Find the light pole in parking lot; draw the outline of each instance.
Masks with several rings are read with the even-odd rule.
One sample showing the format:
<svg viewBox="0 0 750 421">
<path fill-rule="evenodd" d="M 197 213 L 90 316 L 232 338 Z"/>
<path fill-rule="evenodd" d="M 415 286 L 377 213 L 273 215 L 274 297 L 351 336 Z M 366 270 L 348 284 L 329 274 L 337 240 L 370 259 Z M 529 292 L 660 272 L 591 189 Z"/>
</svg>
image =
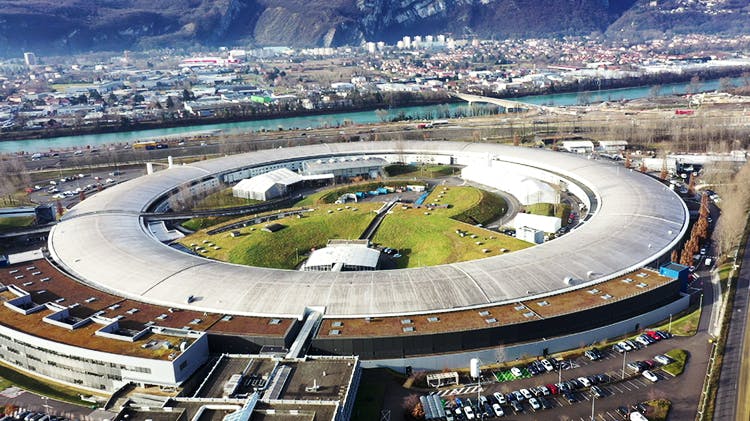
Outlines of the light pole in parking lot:
<svg viewBox="0 0 750 421">
<path fill-rule="evenodd" d="M 668 331 L 671 335 L 672 318 L 672 315 L 670 312 L 669 316 L 669 320 Z"/>
<path fill-rule="evenodd" d="M 623 355 L 623 359 L 622 374 L 622 378 L 624 381 L 625 374 L 626 358 L 627 352 L 628 351 L 624 350 Z"/>
<path fill-rule="evenodd" d="M 591 421 L 595 421 L 595 405 L 596 395 L 592 395 L 592 400 L 591 417 Z"/>
<path fill-rule="evenodd" d="M 558 365 L 558 384 L 562 383 L 561 377 L 562 363 L 563 362 L 559 362 Z"/>
</svg>

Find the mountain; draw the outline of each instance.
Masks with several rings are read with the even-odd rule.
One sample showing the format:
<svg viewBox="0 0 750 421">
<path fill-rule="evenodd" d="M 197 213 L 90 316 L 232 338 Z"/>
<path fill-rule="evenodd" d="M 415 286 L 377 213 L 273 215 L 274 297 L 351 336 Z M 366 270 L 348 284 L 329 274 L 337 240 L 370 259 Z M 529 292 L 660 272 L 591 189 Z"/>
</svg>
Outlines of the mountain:
<svg viewBox="0 0 750 421">
<path fill-rule="evenodd" d="M 733 35 L 750 33 L 750 0 L 638 0 L 633 6 L 626 10 L 622 14 L 607 30 L 607 34 L 614 37 L 636 39 L 650 36 L 656 33 L 703 33 Z"/>
<path fill-rule="evenodd" d="M 748 31 L 746 24 L 749 0 L 399 0 L 65 0 L 0 0 L 0 54 L 18 56 L 24 51 L 35 51 L 41 54 L 58 54 L 85 51 L 134 49 L 160 47 L 239 45 L 331 46 L 376 41 L 392 42 L 406 35 L 452 33 L 455 37 L 474 36 L 485 38 L 518 37 L 537 37 L 586 34 L 597 31 L 616 36 L 646 31 L 678 31 L 703 30 L 715 32 Z"/>
</svg>

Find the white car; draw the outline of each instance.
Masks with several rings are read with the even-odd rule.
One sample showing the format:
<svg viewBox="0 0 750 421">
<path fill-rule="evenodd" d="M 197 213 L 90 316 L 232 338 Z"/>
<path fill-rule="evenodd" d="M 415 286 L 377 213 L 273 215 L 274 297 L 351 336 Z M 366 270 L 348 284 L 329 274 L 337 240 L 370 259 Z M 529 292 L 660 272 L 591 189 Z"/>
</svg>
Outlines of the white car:
<svg viewBox="0 0 750 421">
<path fill-rule="evenodd" d="M 495 392 L 493 395 L 497 401 L 497 403 L 498 403 L 502 405 L 507 403 L 507 401 L 504 395 L 498 392 Z"/>
<path fill-rule="evenodd" d="M 463 409 L 466 415 L 466 419 L 471 420 L 475 419 L 475 415 L 473 412 L 472 408 L 469 406 L 465 406 Z"/>
<path fill-rule="evenodd" d="M 619 346 L 623 349 L 628 352 L 631 352 L 633 349 L 630 345 L 625 342 L 618 342 L 618 346 Z"/>
<path fill-rule="evenodd" d="M 520 393 L 527 399 L 529 399 L 533 398 L 533 395 L 528 389 L 524 388 L 522 389 L 520 389 Z"/>
<path fill-rule="evenodd" d="M 520 369 L 517 367 L 512 367 L 510 370 L 512 375 L 514 376 L 518 378 L 518 377 L 522 377 L 522 373 Z"/>
<path fill-rule="evenodd" d="M 644 377 L 654 383 L 658 381 L 658 377 L 652 372 L 648 370 L 644 370 L 642 373 L 643 377 Z"/>
<path fill-rule="evenodd" d="M 659 354 L 654 357 L 654 361 L 655 360 L 661 364 L 665 365 L 671 363 L 672 361 L 672 359 L 665 355 L 663 355 Z"/>
<path fill-rule="evenodd" d="M 529 399 L 529 403 L 531 406 L 534 411 L 541 409 L 541 405 L 537 399 L 538 398 L 531 397 L 533 398 Z"/>
<path fill-rule="evenodd" d="M 585 377 L 579 377 L 577 380 L 585 387 L 591 387 L 591 382 Z"/>
<path fill-rule="evenodd" d="M 495 416 L 500 417 L 504 416 L 504 412 L 500 404 L 496 403 L 492 405 L 492 408 L 495 414 Z"/>
<path fill-rule="evenodd" d="M 547 371 L 550 372 L 554 370 L 554 367 L 549 360 L 545 359 L 543 359 L 541 360 L 542 364 Z"/>
</svg>

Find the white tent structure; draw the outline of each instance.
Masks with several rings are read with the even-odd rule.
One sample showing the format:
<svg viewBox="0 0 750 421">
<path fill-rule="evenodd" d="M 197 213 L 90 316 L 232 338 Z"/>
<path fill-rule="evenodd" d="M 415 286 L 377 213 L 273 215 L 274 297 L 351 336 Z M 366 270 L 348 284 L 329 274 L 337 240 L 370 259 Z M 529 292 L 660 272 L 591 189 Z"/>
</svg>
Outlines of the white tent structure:
<svg viewBox="0 0 750 421">
<path fill-rule="evenodd" d="M 525 205 L 539 203 L 559 203 L 559 193 L 553 186 L 538 179 L 519 171 L 520 168 L 516 166 L 509 166 L 506 168 L 502 165 L 493 162 L 491 166 L 483 165 L 471 165 L 466 167 L 462 171 L 461 177 L 466 180 L 489 186 L 508 193 L 516 197 L 521 204 Z"/>
<path fill-rule="evenodd" d="M 303 180 L 301 176 L 286 168 L 282 168 L 241 181 L 232 188 L 233 196 L 241 198 L 259 200 L 263 201 L 268 200 L 285 195 L 289 187 Z"/>
</svg>

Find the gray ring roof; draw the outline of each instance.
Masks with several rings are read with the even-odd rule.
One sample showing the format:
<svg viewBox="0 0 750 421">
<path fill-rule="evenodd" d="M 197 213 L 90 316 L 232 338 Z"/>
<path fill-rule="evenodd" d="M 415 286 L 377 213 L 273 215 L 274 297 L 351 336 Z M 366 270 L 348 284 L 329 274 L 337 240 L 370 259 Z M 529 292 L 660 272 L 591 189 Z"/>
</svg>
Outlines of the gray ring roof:
<svg viewBox="0 0 750 421">
<path fill-rule="evenodd" d="M 560 152 L 478 143 L 400 141 L 328 144 L 269 150 L 225 157 L 173 168 L 137 178 L 105 190 L 76 205 L 51 232 L 48 245 L 54 259 L 83 282 L 122 296 L 162 305 L 233 314 L 297 317 L 309 306 L 326 306 L 326 316 L 351 317 L 438 312 L 514 301 L 552 294 L 613 278 L 643 266 L 670 251 L 686 231 L 689 220 L 686 206 L 676 194 L 650 177 L 607 163 Z M 386 153 L 446 154 L 464 159 L 484 160 L 488 157 L 537 167 L 561 174 L 587 186 L 598 198 L 597 213 L 579 228 L 556 240 L 528 249 L 484 259 L 430 267 L 371 272 L 303 272 L 233 265 L 187 254 L 157 242 L 142 225 L 139 214 L 162 195 L 183 183 L 230 170 L 276 161 L 340 155 L 382 154 Z M 564 280 L 567 276 L 585 281 L 591 271 L 597 278 L 571 287 Z M 189 306 L 185 299 L 192 294 L 197 299 Z"/>
</svg>

